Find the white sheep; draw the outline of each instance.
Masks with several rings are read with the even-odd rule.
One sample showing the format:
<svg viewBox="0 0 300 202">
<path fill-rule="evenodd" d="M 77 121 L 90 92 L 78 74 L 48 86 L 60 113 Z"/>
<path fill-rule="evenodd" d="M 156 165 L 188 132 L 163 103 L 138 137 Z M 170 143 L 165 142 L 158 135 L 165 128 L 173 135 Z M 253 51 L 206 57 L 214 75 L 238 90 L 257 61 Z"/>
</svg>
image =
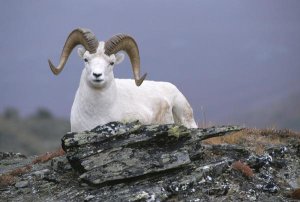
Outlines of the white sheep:
<svg viewBox="0 0 300 202">
<path fill-rule="evenodd" d="M 56 68 L 49 59 L 50 68 L 55 75 L 59 74 L 62 70 L 68 58 L 74 47 L 80 44 L 85 48 L 78 48 L 78 54 L 85 62 L 85 67 L 82 72 L 79 87 L 76 93 L 71 112 L 71 131 L 80 131 L 89 130 L 99 125 L 105 124 L 112 121 L 117 121 L 126 122 L 138 120 L 144 124 L 168 124 L 172 123 L 181 124 L 189 128 L 196 128 L 197 126 L 193 117 L 193 111 L 184 95 L 172 84 L 167 82 L 144 81 L 146 74 L 140 78 L 140 61 L 138 47 L 134 39 L 127 35 L 121 34 L 114 36 L 106 42 L 99 42 L 90 30 L 79 28 L 71 32 L 65 43 L 60 60 L 60 64 Z M 124 51 L 128 54 L 131 62 L 135 80 L 135 85 L 133 80 L 129 79 L 114 79 L 113 69 L 115 65 L 121 63 L 124 59 L 124 54 L 117 52 Z"/>
</svg>

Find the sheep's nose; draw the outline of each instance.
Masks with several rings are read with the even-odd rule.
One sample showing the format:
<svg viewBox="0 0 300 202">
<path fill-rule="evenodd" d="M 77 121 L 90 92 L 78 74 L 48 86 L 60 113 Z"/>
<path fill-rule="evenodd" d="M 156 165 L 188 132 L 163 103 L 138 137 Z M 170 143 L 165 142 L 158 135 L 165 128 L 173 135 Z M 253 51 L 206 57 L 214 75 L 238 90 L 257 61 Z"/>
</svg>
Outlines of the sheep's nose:
<svg viewBox="0 0 300 202">
<path fill-rule="evenodd" d="M 93 73 L 93 77 L 94 75 L 97 79 L 98 78 L 102 75 L 101 73 L 97 74 L 98 73 Z"/>
</svg>

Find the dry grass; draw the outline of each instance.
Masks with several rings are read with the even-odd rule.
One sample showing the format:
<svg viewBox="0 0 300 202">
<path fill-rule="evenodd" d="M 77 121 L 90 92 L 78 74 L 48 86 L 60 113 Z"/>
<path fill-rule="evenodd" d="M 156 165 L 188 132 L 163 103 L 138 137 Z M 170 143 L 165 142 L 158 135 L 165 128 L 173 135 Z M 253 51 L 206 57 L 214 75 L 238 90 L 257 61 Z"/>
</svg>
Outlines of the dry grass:
<svg viewBox="0 0 300 202">
<path fill-rule="evenodd" d="M 16 176 L 20 176 L 30 171 L 32 168 L 31 164 L 29 164 L 23 167 L 19 168 L 18 168 L 9 172 L 9 175 Z"/>
<path fill-rule="evenodd" d="M 13 185 L 16 181 L 16 177 L 19 176 L 20 176 L 31 171 L 32 167 L 33 164 L 42 163 L 46 162 L 56 157 L 64 155 L 65 153 L 62 148 L 59 149 L 53 152 L 48 152 L 45 154 L 41 155 L 32 161 L 31 163 L 19 168 L 17 168 L 7 173 L 2 174 L 0 177 L 0 187 L 4 187 Z"/>
<path fill-rule="evenodd" d="M 298 133 L 293 132 L 289 130 L 264 129 L 261 130 L 257 129 L 244 129 L 244 130 L 237 132 L 232 133 L 224 136 L 211 138 L 203 141 L 204 143 L 209 144 L 232 144 L 243 145 L 248 147 L 257 154 L 263 154 L 267 146 L 272 145 L 286 144 L 290 139 L 294 139 L 300 141 L 300 134 Z"/>
<path fill-rule="evenodd" d="M 291 193 L 291 197 L 294 199 L 296 199 L 300 200 L 300 188 L 297 189 L 296 189 Z"/>
<path fill-rule="evenodd" d="M 1 176 L 0 177 L 0 187 L 4 187 L 9 186 L 15 184 L 16 180 L 17 179 L 13 176 L 9 174 L 5 174 Z"/>
<path fill-rule="evenodd" d="M 232 163 L 231 167 L 235 170 L 239 171 L 245 176 L 251 178 L 249 177 L 253 177 L 253 175 L 254 175 L 252 170 L 247 164 L 243 163 L 240 161 L 236 161 Z"/>
<path fill-rule="evenodd" d="M 243 138 L 244 134 L 242 131 L 240 131 L 238 132 L 232 133 L 228 135 L 224 136 L 217 137 L 211 138 L 208 139 L 203 141 L 204 142 L 208 144 L 225 144 L 223 143 L 232 144 L 239 144 Z"/>
<path fill-rule="evenodd" d="M 16 181 L 16 177 L 19 176 L 20 176 L 28 172 L 32 169 L 32 166 L 29 164 L 23 167 L 17 168 L 11 171 L 0 176 L 0 187 L 4 187 L 14 185 Z"/>
<path fill-rule="evenodd" d="M 43 163 L 48 161 L 56 157 L 63 156 L 65 153 L 63 149 L 61 148 L 53 152 L 48 152 L 42 155 L 41 155 L 32 161 L 33 164 L 39 163 Z"/>
</svg>

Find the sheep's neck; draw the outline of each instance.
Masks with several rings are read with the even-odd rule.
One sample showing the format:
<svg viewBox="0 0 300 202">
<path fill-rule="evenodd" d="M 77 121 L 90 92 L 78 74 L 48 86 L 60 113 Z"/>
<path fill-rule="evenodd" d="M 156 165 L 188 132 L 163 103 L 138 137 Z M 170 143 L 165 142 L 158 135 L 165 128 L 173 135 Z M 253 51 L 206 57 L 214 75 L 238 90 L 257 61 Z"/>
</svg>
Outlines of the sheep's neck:
<svg viewBox="0 0 300 202">
<path fill-rule="evenodd" d="M 80 84 L 79 93 L 78 91 L 81 101 L 80 103 L 85 103 L 84 106 L 79 106 L 81 107 L 83 111 L 82 112 L 89 116 L 93 117 L 93 115 L 96 115 L 103 112 L 107 112 L 107 109 L 111 108 L 112 105 L 114 105 L 117 96 L 117 92 L 116 83 L 114 79 L 111 84 L 108 86 L 102 89 L 97 89 L 90 86 L 85 82 L 82 82 L 85 84 L 81 85 Z"/>
</svg>

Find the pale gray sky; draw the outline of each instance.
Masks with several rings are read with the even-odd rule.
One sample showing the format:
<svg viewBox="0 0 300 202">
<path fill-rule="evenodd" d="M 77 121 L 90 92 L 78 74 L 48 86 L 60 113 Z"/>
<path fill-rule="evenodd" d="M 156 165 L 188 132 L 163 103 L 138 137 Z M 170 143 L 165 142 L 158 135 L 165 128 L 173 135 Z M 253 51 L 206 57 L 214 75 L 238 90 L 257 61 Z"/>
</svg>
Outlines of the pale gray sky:
<svg viewBox="0 0 300 202">
<path fill-rule="evenodd" d="M 32 0 L 20 1 L 2 1 L 0 9 L 0 93 L 0 112 L 7 107 L 12 106 L 18 108 L 25 115 L 32 113 L 39 107 L 49 108 L 56 116 L 69 117 L 71 107 L 83 65 L 74 50 L 62 74 L 56 77 L 52 74 L 46 61 L 49 57 L 56 65 L 65 40 L 71 30 L 78 27 L 90 28 L 97 36 L 99 40 L 105 40 L 114 34 L 123 32 L 134 36 L 138 43 L 141 56 L 142 72 L 148 72 L 148 79 L 169 81 L 175 84 L 186 96 L 194 109 L 196 119 L 201 121 L 201 105 L 206 111 L 208 121 L 218 124 L 223 124 L 239 122 L 235 117 L 269 105 L 286 97 L 290 94 L 300 92 L 300 0 L 250 0 L 246 1 L 234 0 L 221 1 L 213 0 L 191 1 L 168 0 L 164 1 L 158 0 L 147 1 L 135 0 L 102 1 L 94 0 L 87 1 L 71 0 L 51 0 L 44 1 Z M 126 62 L 119 65 L 115 70 L 115 76 L 123 78 L 132 78 L 131 68 L 127 58 Z"/>
</svg>

